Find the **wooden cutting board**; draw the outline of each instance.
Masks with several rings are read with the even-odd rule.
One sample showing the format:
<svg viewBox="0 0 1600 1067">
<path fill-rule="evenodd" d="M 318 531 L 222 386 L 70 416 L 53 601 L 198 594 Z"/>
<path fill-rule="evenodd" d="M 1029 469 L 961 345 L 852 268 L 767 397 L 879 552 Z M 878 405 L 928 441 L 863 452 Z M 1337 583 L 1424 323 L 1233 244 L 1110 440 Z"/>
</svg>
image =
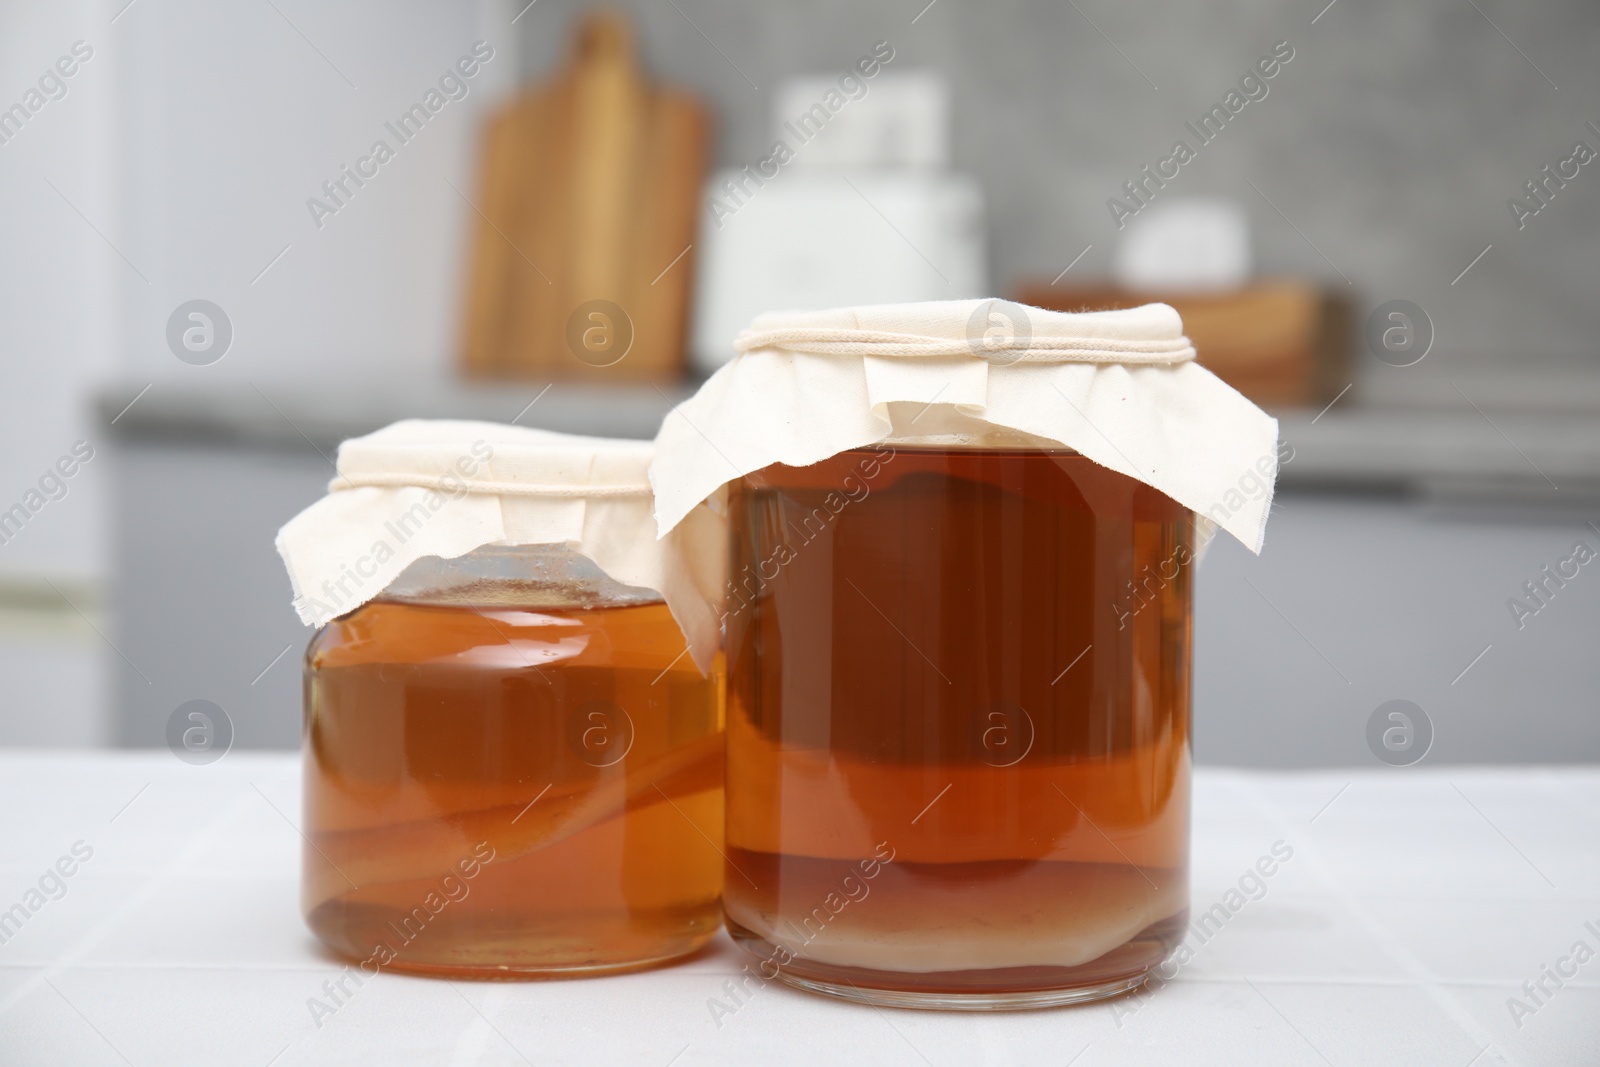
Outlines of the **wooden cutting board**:
<svg viewBox="0 0 1600 1067">
<path fill-rule="evenodd" d="M 555 378 L 606 381 L 670 380 L 682 376 L 694 261 L 693 251 L 710 125 L 705 107 L 687 94 L 649 84 L 638 67 L 630 27 L 619 13 L 591 14 L 579 25 L 566 66 L 553 81 L 522 94 L 491 117 L 483 149 L 465 313 L 463 364 L 468 376 L 484 378 Z"/>
</svg>

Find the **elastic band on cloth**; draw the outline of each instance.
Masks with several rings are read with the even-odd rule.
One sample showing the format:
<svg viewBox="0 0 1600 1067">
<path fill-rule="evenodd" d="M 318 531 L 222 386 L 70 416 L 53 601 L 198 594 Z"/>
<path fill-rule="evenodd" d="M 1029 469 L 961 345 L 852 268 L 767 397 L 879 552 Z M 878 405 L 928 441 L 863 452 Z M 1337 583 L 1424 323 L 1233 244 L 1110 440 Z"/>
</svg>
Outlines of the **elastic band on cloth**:
<svg viewBox="0 0 1600 1067">
<path fill-rule="evenodd" d="M 449 492 L 522 497 L 583 498 L 649 496 L 653 491 L 648 484 L 601 485 L 542 485 L 517 482 L 495 482 L 427 476 L 398 473 L 351 475 L 340 474 L 330 481 L 328 491 L 333 492 L 365 487 L 400 488 L 411 487 Z"/>
<path fill-rule="evenodd" d="M 772 330 L 741 332 L 734 341 L 734 349 L 741 353 L 760 348 L 772 348 L 827 355 L 909 357 L 968 355 L 992 361 L 1001 353 L 1016 355 L 1005 362 L 1066 363 L 1106 363 L 1168 365 L 1194 360 L 1196 352 L 1186 337 L 1156 340 L 1036 337 L 990 348 L 965 339 L 939 339 L 880 331 L 789 328 Z"/>
</svg>

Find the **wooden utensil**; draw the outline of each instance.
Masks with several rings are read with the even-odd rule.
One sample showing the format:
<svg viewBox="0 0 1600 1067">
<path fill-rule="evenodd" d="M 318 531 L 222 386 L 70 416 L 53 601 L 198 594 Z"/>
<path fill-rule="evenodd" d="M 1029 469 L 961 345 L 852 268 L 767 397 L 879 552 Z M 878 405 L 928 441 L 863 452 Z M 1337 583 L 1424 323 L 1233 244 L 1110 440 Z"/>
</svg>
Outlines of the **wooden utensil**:
<svg viewBox="0 0 1600 1067">
<path fill-rule="evenodd" d="M 682 375 L 693 264 L 692 249 L 710 125 L 705 107 L 686 94 L 649 84 L 637 66 L 631 31 L 620 13 L 587 16 L 577 31 L 567 66 L 554 80 L 517 98 L 490 118 L 483 150 L 473 257 L 465 306 L 464 369 L 473 377 L 571 378 L 609 381 L 668 380 Z"/>
</svg>

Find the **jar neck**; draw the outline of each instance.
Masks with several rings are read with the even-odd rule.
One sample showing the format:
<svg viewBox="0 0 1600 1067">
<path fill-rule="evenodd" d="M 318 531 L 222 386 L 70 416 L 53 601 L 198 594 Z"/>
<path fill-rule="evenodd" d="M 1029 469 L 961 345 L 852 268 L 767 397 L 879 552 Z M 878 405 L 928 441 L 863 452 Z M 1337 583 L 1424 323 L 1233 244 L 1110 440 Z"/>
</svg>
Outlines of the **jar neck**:
<svg viewBox="0 0 1600 1067">
<path fill-rule="evenodd" d="M 662 601 L 657 591 L 621 584 L 606 574 L 591 559 L 562 545 L 487 545 L 452 559 L 425 557 L 408 566 L 376 599 L 394 602 L 432 606 L 503 607 L 582 610 L 646 605 Z"/>
</svg>

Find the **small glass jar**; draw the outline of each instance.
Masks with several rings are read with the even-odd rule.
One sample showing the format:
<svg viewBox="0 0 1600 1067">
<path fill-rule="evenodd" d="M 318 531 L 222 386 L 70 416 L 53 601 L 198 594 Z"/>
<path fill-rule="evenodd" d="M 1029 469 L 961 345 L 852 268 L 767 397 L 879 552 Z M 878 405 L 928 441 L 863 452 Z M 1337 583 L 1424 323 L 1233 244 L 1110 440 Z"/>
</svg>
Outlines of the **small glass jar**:
<svg viewBox="0 0 1600 1067">
<path fill-rule="evenodd" d="M 759 958 L 762 973 L 820 993 L 910 1007 L 994 1009 L 1039 1007 L 1113 995 L 1139 985 L 1181 940 L 1187 919 L 1193 513 L 1162 493 L 1066 449 L 943 447 L 901 443 L 845 451 L 805 468 L 772 465 L 730 484 L 732 598 L 727 606 L 728 720 L 726 917 L 734 938 Z"/>
<path fill-rule="evenodd" d="M 615 583 L 588 558 L 557 546 L 483 547 L 458 559 L 425 558 L 411 565 L 380 597 L 324 626 L 309 646 L 305 673 L 303 906 L 309 926 L 324 943 L 365 968 L 475 977 L 594 974 L 640 968 L 692 953 L 720 927 L 723 744 L 719 671 L 705 678 L 685 653 L 683 633 L 656 592 Z"/>
</svg>

